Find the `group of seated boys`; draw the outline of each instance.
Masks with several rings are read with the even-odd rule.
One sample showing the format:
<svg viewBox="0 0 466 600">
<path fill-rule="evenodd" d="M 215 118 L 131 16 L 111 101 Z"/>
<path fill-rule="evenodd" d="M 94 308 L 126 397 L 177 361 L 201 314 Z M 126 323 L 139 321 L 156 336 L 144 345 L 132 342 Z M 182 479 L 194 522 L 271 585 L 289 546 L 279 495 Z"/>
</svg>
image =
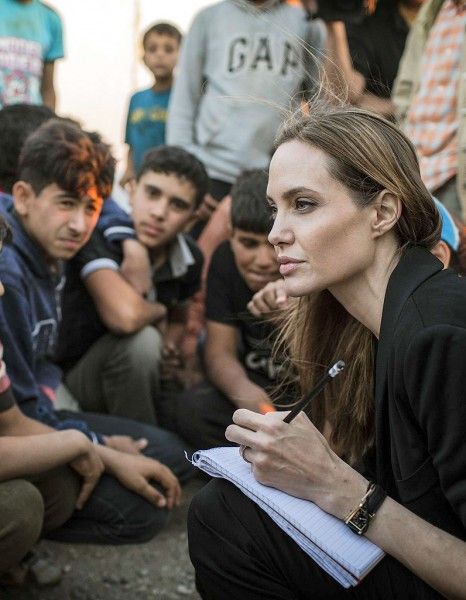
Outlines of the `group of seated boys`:
<svg viewBox="0 0 466 600">
<path fill-rule="evenodd" d="M 267 181 L 266 171 L 245 171 L 232 188 L 230 239 L 219 245 L 212 258 L 207 279 L 205 335 L 198 339 L 204 378 L 199 384 L 183 389 L 173 385 L 183 368 L 182 344 L 190 300 L 200 287 L 204 256 L 186 232 L 208 188 L 208 176 L 201 162 L 183 148 L 163 146 L 146 153 L 131 194 L 131 218 L 110 198 L 115 164 L 108 147 L 96 133 L 88 133 L 71 120 L 58 119 L 46 108 L 17 105 L 0 110 L 0 205 L 2 245 L 0 275 L 5 290 L 0 302 L 0 335 L 5 363 L 0 373 L 0 572 L 7 575 L 19 565 L 40 535 L 67 542 L 132 543 L 149 540 L 166 524 L 169 510 L 180 502 L 180 486 L 194 474 L 184 451 L 227 444 L 223 434 L 237 406 L 261 412 L 273 410 L 273 390 L 280 378 L 281 363 L 272 357 L 273 325 L 260 314 L 280 307 L 281 282 L 274 250 L 267 240 L 270 220 L 265 200 Z M 458 230 L 443 209 L 445 251 L 458 251 Z M 268 292 L 249 309 L 252 298 L 263 289 Z"/>
</svg>

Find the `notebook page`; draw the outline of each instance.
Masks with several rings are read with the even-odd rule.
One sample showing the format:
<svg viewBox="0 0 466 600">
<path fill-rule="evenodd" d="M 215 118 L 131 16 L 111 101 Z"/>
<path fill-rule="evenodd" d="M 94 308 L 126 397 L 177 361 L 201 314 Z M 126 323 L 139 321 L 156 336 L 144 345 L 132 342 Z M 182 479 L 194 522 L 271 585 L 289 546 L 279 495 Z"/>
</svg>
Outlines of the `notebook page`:
<svg viewBox="0 0 466 600">
<path fill-rule="evenodd" d="M 194 453 L 192 463 L 202 469 L 210 475 L 214 477 L 222 477 L 234 483 L 244 494 L 250 498 L 272 518 L 278 526 L 282 528 L 318 565 L 346 588 L 357 584 L 358 580 L 324 552 L 310 540 L 286 520 L 280 513 L 280 508 L 277 504 L 276 509 L 265 501 L 254 494 L 254 491 L 245 486 L 245 482 L 231 474 L 228 469 L 209 457 L 199 456 L 201 453 Z"/>
<path fill-rule="evenodd" d="M 366 539 L 351 532 L 344 523 L 325 512 L 311 502 L 294 497 L 275 489 L 264 486 L 257 482 L 253 476 L 249 464 L 242 460 L 236 447 L 229 447 L 197 452 L 193 456 L 193 463 L 214 476 L 223 476 L 241 488 L 243 492 L 260 505 L 277 523 L 283 529 L 323 568 L 343 584 L 353 585 L 367 573 L 384 555 L 383 551 Z"/>
</svg>

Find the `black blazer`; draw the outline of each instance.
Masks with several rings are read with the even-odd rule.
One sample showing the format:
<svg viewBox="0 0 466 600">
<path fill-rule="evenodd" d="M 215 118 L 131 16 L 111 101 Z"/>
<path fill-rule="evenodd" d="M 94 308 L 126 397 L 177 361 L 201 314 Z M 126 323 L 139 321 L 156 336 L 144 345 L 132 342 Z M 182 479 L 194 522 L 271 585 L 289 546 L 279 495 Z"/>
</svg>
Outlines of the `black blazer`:
<svg viewBox="0 0 466 600">
<path fill-rule="evenodd" d="M 422 518 L 462 539 L 466 539 L 466 278 L 460 278 L 450 270 L 442 270 L 442 264 L 428 251 L 418 248 L 410 248 L 405 252 L 390 278 L 385 297 L 377 355 L 375 385 L 376 419 L 376 472 L 378 481 L 390 495 Z"/>
</svg>

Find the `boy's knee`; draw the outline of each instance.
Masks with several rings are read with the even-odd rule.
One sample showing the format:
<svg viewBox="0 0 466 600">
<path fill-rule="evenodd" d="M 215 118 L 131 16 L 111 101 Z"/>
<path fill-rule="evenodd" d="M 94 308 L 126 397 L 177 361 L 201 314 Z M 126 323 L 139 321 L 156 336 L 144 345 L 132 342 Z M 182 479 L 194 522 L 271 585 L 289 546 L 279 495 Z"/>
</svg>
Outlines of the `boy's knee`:
<svg viewBox="0 0 466 600">
<path fill-rule="evenodd" d="M 0 573 L 5 571 L 19 562 L 39 538 L 43 523 L 44 513 L 44 506 L 41 494 L 35 486 L 27 481 L 19 479 L 0 483 Z"/>
<path fill-rule="evenodd" d="M 76 473 L 72 471 L 69 467 L 65 466 L 53 470 L 38 484 L 44 499 L 45 504 L 44 531 L 46 533 L 50 532 L 64 524 L 72 515 L 75 509 L 80 489 L 80 480 Z"/>
<path fill-rule="evenodd" d="M 152 368 L 160 362 L 163 343 L 162 337 L 159 331 L 155 327 L 147 326 L 134 334 L 121 339 L 126 345 L 129 360 L 140 368 L 147 364 Z"/>
<path fill-rule="evenodd" d="M 162 530 L 168 521 L 169 515 L 169 511 L 162 509 L 158 509 L 141 499 L 140 503 L 134 507 L 134 511 L 130 514 L 126 515 L 124 524 L 121 528 L 118 534 L 118 542 L 124 544 L 143 543 L 149 541 Z"/>
</svg>

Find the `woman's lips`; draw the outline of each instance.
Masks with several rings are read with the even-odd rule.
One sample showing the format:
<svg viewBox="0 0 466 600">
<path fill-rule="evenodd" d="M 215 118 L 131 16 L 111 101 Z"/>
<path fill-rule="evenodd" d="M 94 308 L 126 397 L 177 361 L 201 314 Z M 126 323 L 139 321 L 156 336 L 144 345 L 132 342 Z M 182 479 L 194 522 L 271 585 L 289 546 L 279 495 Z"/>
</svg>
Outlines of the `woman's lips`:
<svg viewBox="0 0 466 600">
<path fill-rule="evenodd" d="M 297 269 L 302 263 L 294 262 L 288 262 L 280 265 L 279 269 L 280 275 L 284 276 L 288 275 Z"/>
<path fill-rule="evenodd" d="M 282 276 L 288 275 L 297 269 L 304 261 L 285 256 L 279 256 L 277 260 L 278 260 L 279 264 L 279 271 Z"/>
</svg>

